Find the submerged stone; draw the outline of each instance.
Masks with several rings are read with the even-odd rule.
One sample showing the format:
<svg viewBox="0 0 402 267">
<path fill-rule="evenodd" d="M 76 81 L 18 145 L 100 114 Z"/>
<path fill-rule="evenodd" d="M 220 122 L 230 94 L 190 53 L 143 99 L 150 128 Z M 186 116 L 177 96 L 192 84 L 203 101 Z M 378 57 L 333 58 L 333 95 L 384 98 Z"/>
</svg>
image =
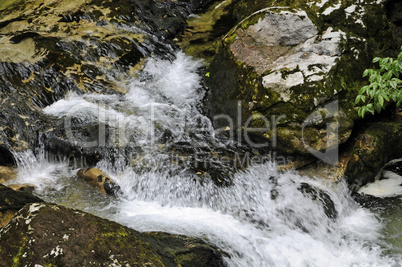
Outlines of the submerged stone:
<svg viewBox="0 0 402 267">
<path fill-rule="evenodd" d="M 120 190 L 120 188 L 116 182 L 105 173 L 98 169 L 94 168 L 89 168 L 85 169 L 81 169 L 77 172 L 77 176 L 79 177 L 92 186 L 96 189 L 105 194 L 110 195 L 116 195 Z"/>
</svg>

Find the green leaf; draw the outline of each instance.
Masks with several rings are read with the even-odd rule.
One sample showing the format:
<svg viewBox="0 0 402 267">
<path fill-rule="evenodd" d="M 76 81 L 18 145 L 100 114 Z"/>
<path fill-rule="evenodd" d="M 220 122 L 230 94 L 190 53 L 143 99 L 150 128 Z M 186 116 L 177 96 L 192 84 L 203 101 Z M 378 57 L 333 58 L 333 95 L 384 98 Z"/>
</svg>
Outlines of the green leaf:
<svg viewBox="0 0 402 267">
<path fill-rule="evenodd" d="M 374 108 L 372 103 L 371 103 L 367 105 L 367 111 L 368 111 L 374 115 Z"/>
<path fill-rule="evenodd" d="M 366 77 L 369 73 L 369 69 L 366 69 L 363 73 L 363 77 Z"/>
<path fill-rule="evenodd" d="M 382 95 L 380 93 L 378 96 L 378 102 L 382 108 L 384 105 L 384 99 Z"/>
<path fill-rule="evenodd" d="M 366 88 L 369 86 L 365 85 L 367 86 L 363 86 L 359 91 L 359 93 L 361 96 L 364 92 L 365 94 Z"/>
<path fill-rule="evenodd" d="M 361 111 L 360 114 L 360 115 L 363 119 L 366 111 L 366 106 L 363 106 L 361 110 L 359 111 Z"/>
<path fill-rule="evenodd" d="M 361 100 L 362 95 L 358 95 L 355 100 L 355 104 L 358 104 Z"/>
<path fill-rule="evenodd" d="M 381 58 L 379 57 L 375 57 L 372 62 L 375 63 L 381 60 Z"/>
<path fill-rule="evenodd" d="M 382 107 L 379 103 L 375 103 L 374 108 L 375 106 L 375 110 L 379 113 L 381 112 Z"/>
<path fill-rule="evenodd" d="M 396 89 L 397 87 L 397 85 L 395 81 L 393 80 L 392 79 L 389 83 L 392 88 Z"/>
<path fill-rule="evenodd" d="M 381 94 L 383 98 L 387 101 L 389 101 L 389 99 L 388 94 L 383 91 L 382 90 Z"/>
</svg>

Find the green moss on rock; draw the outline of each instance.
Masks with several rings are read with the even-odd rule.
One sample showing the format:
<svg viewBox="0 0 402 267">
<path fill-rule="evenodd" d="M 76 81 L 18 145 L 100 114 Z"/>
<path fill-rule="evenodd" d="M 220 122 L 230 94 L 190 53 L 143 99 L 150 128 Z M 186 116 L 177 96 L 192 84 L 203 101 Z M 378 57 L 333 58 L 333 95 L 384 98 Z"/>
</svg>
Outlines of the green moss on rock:
<svg viewBox="0 0 402 267">
<path fill-rule="evenodd" d="M 345 174 L 348 182 L 351 186 L 352 190 L 358 190 L 361 186 L 374 181 L 377 174 L 380 170 L 388 161 L 402 157 L 402 124 L 390 122 L 374 123 L 367 128 L 354 140 L 354 144 L 352 150 Z"/>
<path fill-rule="evenodd" d="M 52 204 L 32 204 L 23 208 L 11 222 L 0 230 L 0 257 L 6 266 L 39 264 L 60 266 L 73 265 L 117 265 L 144 266 L 224 266 L 220 253 L 214 247 L 196 239 L 162 233 L 143 234 L 113 222 L 81 212 Z"/>
<path fill-rule="evenodd" d="M 273 116 L 286 116 L 278 124 L 281 130 L 277 131 L 279 143 L 278 148 L 287 153 L 309 155 L 302 141 L 302 126 L 309 115 L 322 108 L 329 103 L 337 103 L 339 112 L 336 116 L 339 124 L 339 143 L 345 143 L 351 134 L 354 123 L 358 118 L 354 101 L 358 91 L 366 82 L 362 75 L 364 69 L 371 67 L 371 60 L 374 56 L 391 53 L 399 48 L 394 45 L 400 43 L 397 36 L 391 35 L 396 28 L 390 24 L 384 6 L 373 1 L 363 4 L 358 1 L 343 1 L 338 9 L 325 13 L 324 11 L 335 6 L 339 1 L 330 1 L 321 7 L 305 1 L 291 0 L 266 2 L 247 0 L 242 0 L 237 3 L 234 9 L 234 14 L 241 22 L 236 26 L 225 36 L 218 54 L 209 68 L 210 76 L 205 79 L 210 89 L 206 104 L 211 118 L 218 114 L 225 114 L 230 116 L 234 121 L 241 120 L 243 125 L 250 115 L 260 114 L 269 119 Z M 339 53 L 334 65 L 328 70 L 321 64 L 310 64 L 306 70 L 301 70 L 300 64 L 295 68 L 289 69 L 285 66 L 281 69 L 259 71 L 258 66 L 250 64 L 248 58 L 254 55 L 250 52 L 234 49 L 235 42 L 242 41 L 244 47 L 255 47 L 256 58 L 255 63 L 259 60 L 266 61 L 265 67 L 272 63 L 273 53 L 260 53 L 264 48 L 259 48 L 258 40 L 252 40 L 242 37 L 242 30 L 246 30 L 264 18 L 268 13 L 286 11 L 294 12 L 298 10 L 304 11 L 317 29 L 318 33 L 315 38 L 314 43 L 321 44 L 323 38 L 334 38 L 334 33 L 339 32 Z M 314 131 L 304 136 L 309 144 L 313 144 L 317 147 L 325 148 L 326 124 L 314 125 Z M 276 88 L 274 83 L 263 79 L 276 72 L 282 74 L 283 84 L 290 77 L 298 77 L 303 73 L 303 81 L 292 84 L 286 89 Z M 307 76 L 313 69 L 321 78 Z M 357 5 L 356 12 L 348 13 L 351 5 Z M 268 132 L 261 135 L 271 138 L 274 133 Z M 238 100 L 241 104 L 241 112 L 238 111 Z M 255 121 L 253 125 L 258 126 L 263 123 Z M 363 25 L 355 22 L 360 17 Z M 295 48 L 291 48 L 287 53 L 293 53 Z M 284 55 L 278 55 L 273 61 Z M 242 53 L 240 57 L 235 53 Z M 278 79 L 273 75 L 271 79 Z M 218 128 L 223 126 L 217 123 Z"/>
</svg>

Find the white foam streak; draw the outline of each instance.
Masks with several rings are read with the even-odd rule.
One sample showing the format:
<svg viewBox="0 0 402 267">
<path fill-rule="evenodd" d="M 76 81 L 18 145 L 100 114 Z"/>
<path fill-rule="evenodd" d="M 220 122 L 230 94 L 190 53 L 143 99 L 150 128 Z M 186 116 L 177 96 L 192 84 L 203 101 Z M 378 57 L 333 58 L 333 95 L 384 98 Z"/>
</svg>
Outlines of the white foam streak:
<svg viewBox="0 0 402 267">
<path fill-rule="evenodd" d="M 59 178 L 69 175 L 70 172 L 68 168 L 68 164 L 66 162 L 62 162 L 52 163 L 48 161 L 43 153 L 41 153 L 37 156 L 30 150 L 24 152 L 14 153 L 14 156 L 17 162 L 18 170 L 18 175 L 16 179 L 8 181 L 7 184 L 28 184 L 35 185 L 37 193 L 43 193 L 47 190 L 52 188 L 53 189 L 60 190 L 65 186 L 59 182 Z"/>
<path fill-rule="evenodd" d="M 200 84 L 201 77 L 196 73 L 201 64 L 179 52 L 176 59 L 171 61 L 154 58 L 148 60 L 140 77 L 131 83 L 129 92 L 122 96 L 102 96 L 91 94 L 81 96 L 74 94 L 44 109 L 46 113 L 64 119 L 69 116 L 77 118 L 86 123 L 101 122 L 120 130 L 124 127 L 136 133 L 135 140 L 142 150 L 141 160 L 147 163 L 155 158 L 163 163 L 141 171 L 128 166 L 120 168 L 104 159 L 96 166 L 109 173 L 122 189 L 120 198 L 105 205 L 88 207 L 89 211 L 118 222 L 140 231 L 162 231 L 199 237 L 211 242 L 228 253 L 227 266 L 335 266 L 398 266 L 396 259 L 385 256 L 377 243 L 382 227 L 381 222 L 370 212 L 361 208 L 351 199 L 345 183 L 329 185 L 317 180 L 312 180 L 292 172 L 280 173 L 274 163 L 269 163 L 253 166 L 235 175 L 231 187 L 218 187 L 209 179 L 203 179 L 185 169 L 179 171 L 161 159 L 166 156 L 163 146 L 156 146 L 148 136 L 153 133 L 156 140 L 167 131 L 174 142 L 185 140 L 193 142 L 203 142 L 205 135 L 213 139 L 214 133 L 209 120 L 198 112 L 197 107 L 203 96 Z M 41 184 L 58 188 L 68 187 L 67 180 L 58 177 L 73 177 L 66 170 L 66 165 L 51 164 L 43 158 L 36 159 L 26 154 L 27 164 L 22 159 L 19 165 L 20 177 L 31 177 L 34 184 Z M 332 211 L 325 208 L 319 192 L 325 193 L 334 203 L 336 216 L 327 216 Z M 204 133 L 197 135 L 201 140 L 196 140 L 185 133 L 188 125 L 205 129 Z M 301 189 L 303 183 L 311 185 L 316 194 L 303 193 Z M 78 205 L 70 201 L 69 205 L 82 207 L 82 202 Z M 127 143 L 131 136 L 125 136 Z M 46 192 L 42 191 L 45 198 Z"/>
<path fill-rule="evenodd" d="M 301 183 L 312 181 L 293 173 L 279 173 L 273 164 L 253 166 L 246 171 L 236 175 L 233 186 L 221 188 L 207 182 L 202 185 L 192 177 L 183 175 L 170 177 L 163 173 L 150 173 L 139 175 L 127 170 L 123 175 L 113 177 L 122 185 L 129 200 L 120 202 L 117 207 L 118 213 L 111 216 L 114 220 L 140 231 L 165 231 L 177 234 L 183 234 L 205 238 L 231 255 L 226 260 L 230 266 L 390 266 L 396 262 L 390 258 L 381 256 L 381 249 L 375 242 L 380 235 L 381 224 L 372 213 L 357 206 L 348 195 L 339 195 L 345 191 L 345 184 L 340 184 L 329 188 L 318 180 L 312 183 L 325 190 L 336 202 L 338 216 L 336 220 L 328 218 L 320 202 L 305 195 L 298 189 Z M 274 188 L 278 192 L 278 196 L 272 200 L 271 193 Z M 275 176 L 277 181 L 267 179 Z"/>
</svg>

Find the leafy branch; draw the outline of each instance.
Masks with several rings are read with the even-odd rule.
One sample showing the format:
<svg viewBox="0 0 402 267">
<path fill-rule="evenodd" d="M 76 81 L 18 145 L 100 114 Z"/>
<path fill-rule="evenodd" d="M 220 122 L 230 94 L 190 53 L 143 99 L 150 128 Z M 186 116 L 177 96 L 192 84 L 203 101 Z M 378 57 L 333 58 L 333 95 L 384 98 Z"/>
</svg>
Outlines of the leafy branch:
<svg viewBox="0 0 402 267">
<path fill-rule="evenodd" d="M 402 80 L 398 78 L 402 72 L 402 50 L 396 59 L 388 57 L 385 58 L 375 57 L 372 62 L 375 63 L 379 62 L 380 69 L 366 69 L 363 74 L 363 77 L 369 76 L 369 80 L 370 84 L 362 87 L 360 90 L 358 95 L 355 100 L 355 104 L 362 102 L 363 104 L 358 111 L 358 115 L 363 118 L 364 118 L 366 112 L 370 112 L 373 116 L 376 110 L 379 114 L 385 106 L 385 101 L 390 101 L 395 102 L 398 107 L 402 105 Z"/>
</svg>

